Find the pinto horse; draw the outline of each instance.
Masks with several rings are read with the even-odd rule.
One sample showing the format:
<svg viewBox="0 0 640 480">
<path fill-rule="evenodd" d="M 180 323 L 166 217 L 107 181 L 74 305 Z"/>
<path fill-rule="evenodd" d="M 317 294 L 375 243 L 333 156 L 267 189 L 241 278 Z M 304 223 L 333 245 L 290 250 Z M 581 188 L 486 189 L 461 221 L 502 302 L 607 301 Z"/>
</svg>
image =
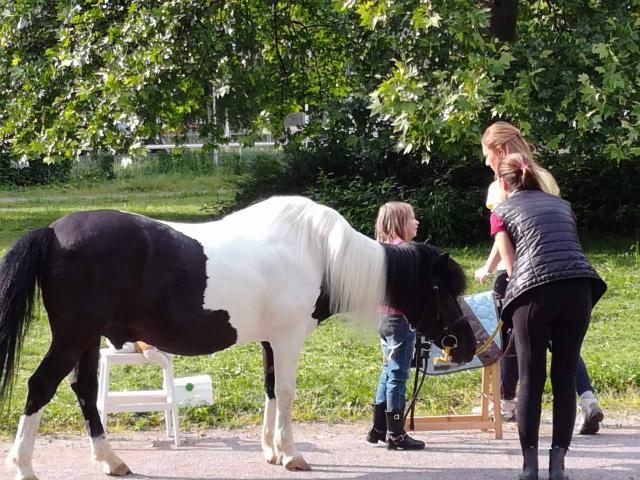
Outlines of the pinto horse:
<svg viewBox="0 0 640 480">
<path fill-rule="evenodd" d="M 28 382 L 28 397 L 8 460 L 17 470 L 16 479 L 34 479 L 32 460 L 35 438 L 44 406 L 50 401 L 60 383 L 72 370 L 71 387 L 76 394 L 90 435 L 92 457 L 110 476 L 130 473 L 129 467 L 111 450 L 97 412 L 97 371 L 101 336 L 107 337 L 117 348 L 127 341 L 142 340 L 167 352 L 182 355 L 206 355 L 246 341 L 262 341 L 265 378 L 265 407 L 261 446 L 267 462 L 305 471 L 310 468 L 293 443 L 291 421 L 298 358 L 305 339 L 324 319 L 337 312 L 374 312 L 383 302 L 403 311 L 411 324 L 434 342 L 453 347 L 453 361 L 466 362 L 472 359 L 476 339 L 455 298 L 464 290 L 465 278 L 461 266 L 434 247 L 416 243 L 394 246 L 379 243 L 355 231 L 336 211 L 301 197 L 274 197 L 214 222 L 194 224 L 163 222 L 127 212 L 104 210 L 72 213 L 44 228 L 36 229 L 18 240 L 3 258 L 0 268 L 0 399 L 10 396 L 19 353 L 32 314 L 36 285 L 40 290 L 51 328 L 51 346 Z"/>
</svg>

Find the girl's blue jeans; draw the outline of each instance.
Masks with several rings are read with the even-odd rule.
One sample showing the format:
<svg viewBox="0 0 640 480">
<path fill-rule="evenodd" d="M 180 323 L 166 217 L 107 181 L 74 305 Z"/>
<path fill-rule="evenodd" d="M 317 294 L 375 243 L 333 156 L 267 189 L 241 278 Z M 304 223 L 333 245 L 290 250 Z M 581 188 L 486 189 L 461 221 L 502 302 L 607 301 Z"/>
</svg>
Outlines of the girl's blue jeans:
<svg viewBox="0 0 640 480">
<path fill-rule="evenodd" d="M 383 358 L 383 368 L 376 391 L 375 404 L 386 403 L 388 412 L 402 410 L 405 405 L 406 384 L 409 377 L 411 361 L 414 353 L 416 337 L 416 332 L 411 330 L 409 323 L 404 316 L 382 316 L 379 329 Z"/>
</svg>

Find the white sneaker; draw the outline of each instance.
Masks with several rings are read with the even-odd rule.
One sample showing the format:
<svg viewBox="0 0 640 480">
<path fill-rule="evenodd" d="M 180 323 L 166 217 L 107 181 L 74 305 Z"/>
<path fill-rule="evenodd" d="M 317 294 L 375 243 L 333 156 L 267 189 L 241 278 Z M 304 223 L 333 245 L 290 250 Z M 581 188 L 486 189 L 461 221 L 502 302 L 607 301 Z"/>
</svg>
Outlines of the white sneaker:
<svg viewBox="0 0 640 480">
<path fill-rule="evenodd" d="M 602 410 L 599 406 L 593 393 L 588 391 L 581 396 L 579 404 L 582 411 L 583 419 L 582 423 L 580 427 L 579 434 L 586 435 L 592 435 L 598 433 L 600 426 L 600 422 L 604 419 L 604 414 Z"/>
<path fill-rule="evenodd" d="M 517 404 L 515 399 L 508 400 L 502 399 L 500 400 L 501 407 L 501 411 L 503 420 L 508 421 L 516 421 L 516 412 Z"/>
<path fill-rule="evenodd" d="M 504 421 L 516 421 L 516 400 L 502 400 L 502 398 L 500 402 L 501 406 L 501 414 Z M 472 414 L 477 415 L 481 414 L 481 409 L 480 405 L 472 408 Z M 489 411 L 488 409 L 489 416 L 494 416 L 494 409 L 493 402 L 490 402 L 489 405 Z"/>
</svg>

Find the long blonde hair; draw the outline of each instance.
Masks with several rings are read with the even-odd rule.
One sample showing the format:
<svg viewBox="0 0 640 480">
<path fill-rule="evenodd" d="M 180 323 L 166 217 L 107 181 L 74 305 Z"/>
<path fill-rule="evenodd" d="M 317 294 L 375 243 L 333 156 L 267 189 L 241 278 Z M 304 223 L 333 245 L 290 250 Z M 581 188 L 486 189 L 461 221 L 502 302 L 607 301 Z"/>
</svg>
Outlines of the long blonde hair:
<svg viewBox="0 0 640 480">
<path fill-rule="evenodd" d="M 512 125 L 506 122 L 498 121 L 489 126 L 485 131 L 481 138 L 481 143 L 486 147 L 495 150 L 501 154 L 502 159 L 511 154 L 520 154 L 528 159 L 528 164 L 537 178 L 540 185 L 540 189 L 546 193 L 560 196 L 560 189 L 555 179 L 551 173 L 536 162 L 533 155 L 535 148 L 524 139 L 519 129 Z"/>
<path fill-rule="evenodd" d="M 407 225 L 413 213 L 413 208 L 409 203 L 403 202 L 394 201 L 386 203 L 380 207 L 377 218 L 375 228 L 375 232 L 376 240 L 383 242 L 390 242 L 396 239 L 400 239 L 408 241 Z"/>
</svg>

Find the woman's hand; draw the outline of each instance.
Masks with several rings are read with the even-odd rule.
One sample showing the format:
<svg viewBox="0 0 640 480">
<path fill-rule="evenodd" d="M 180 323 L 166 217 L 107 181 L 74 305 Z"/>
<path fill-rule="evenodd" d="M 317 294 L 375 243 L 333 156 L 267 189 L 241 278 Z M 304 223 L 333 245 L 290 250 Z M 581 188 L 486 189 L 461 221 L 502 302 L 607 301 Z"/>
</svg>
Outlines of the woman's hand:
<svg viewBox="0 0 640 480">
<path fill-rule="evenodd" d="M 474 276 L 476 281 L 477 281 L 481 284 L 483 284 L 496 268 L 500 260 L 500 255 L 497 244 L 494 240 L 491 251 L 484 265 L 480 268 L 476 270 Z"/>
<path fill-rule="evenodd" d="M 475 280 L 481 284 L 483 284 L 491 274 L 491 273 L 486 265 L 477 269 L 474 274 Z"/>
</svg>

